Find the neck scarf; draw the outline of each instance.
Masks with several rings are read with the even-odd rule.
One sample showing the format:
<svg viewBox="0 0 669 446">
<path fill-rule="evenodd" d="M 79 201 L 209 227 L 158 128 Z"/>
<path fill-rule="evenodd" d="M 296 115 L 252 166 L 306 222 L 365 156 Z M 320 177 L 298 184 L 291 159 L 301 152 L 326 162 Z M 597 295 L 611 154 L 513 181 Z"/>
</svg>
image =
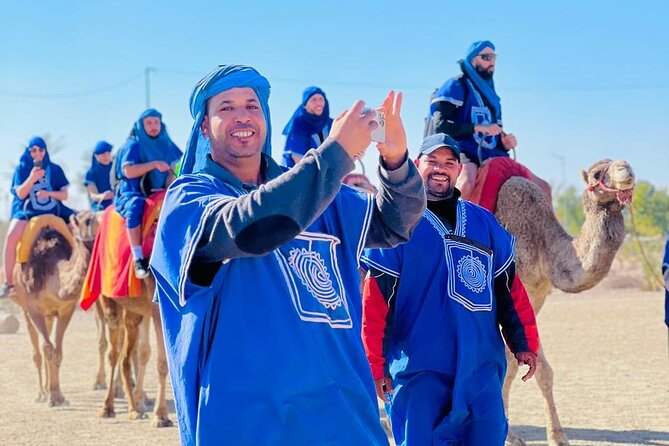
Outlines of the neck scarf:
<svg viewBox="0 0 669 446">
<path fill-rule="evenodd" d="M 465 58 L 459 62 L 462 71 L 469 79 L 477 90 L 484 98 L 492 109 L 493 118 L 497 122 L 501 121 L 501 105 L 499 96 L 496 94 L 493 79 L 485 79 L 481 77 L 474 67 L 471 62 L 482 50 L 488 47 L 495 50 L 495 46 L 489 41 L 477 41 L 472 44 L 469 49 Z"/>
</svg>

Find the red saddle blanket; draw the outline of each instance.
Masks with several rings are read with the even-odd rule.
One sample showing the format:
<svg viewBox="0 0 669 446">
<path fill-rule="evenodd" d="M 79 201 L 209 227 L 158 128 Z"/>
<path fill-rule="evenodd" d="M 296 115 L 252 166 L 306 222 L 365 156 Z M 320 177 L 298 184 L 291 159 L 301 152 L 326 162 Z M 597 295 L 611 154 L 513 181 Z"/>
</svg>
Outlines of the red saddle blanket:
<svg viewBox="0 0 669 446">
<path fill-rule="evenodd" d="M 532 172 L 526 167 L 510 158 L 504 157 L 495 157 L 484 161 L 478 171 L 476 179 L 474 191 L 471 197 L 470 201 L 475 203 L 489 210 L 494 214 L 496 210 L 498 192 L 503 184 L 510 178 L 514 176 L 520 176 L 526 178 L 531 181 L 533 177 Z"/>
<path fill-rule="evenodd" d="M 116 211 L 114 206 L 110 206 L 104 212 L 95 240 L 91 256 L 91 260 L 81 293 L 80 306 L 85 310 L 91 307 L 100 295 L 113 298 L 133 298 L 140 297 L 142 293 L 142 281 L 135 276 L 132 255 L 125 225 L 125 219 Z M 164 199 L 165 191 L 161 191 L 153 194 L 146 199 L 142 223 L 142 245 L 144 256 L 149 259 L 152 250 L 158 216 Z"/>
</svg>

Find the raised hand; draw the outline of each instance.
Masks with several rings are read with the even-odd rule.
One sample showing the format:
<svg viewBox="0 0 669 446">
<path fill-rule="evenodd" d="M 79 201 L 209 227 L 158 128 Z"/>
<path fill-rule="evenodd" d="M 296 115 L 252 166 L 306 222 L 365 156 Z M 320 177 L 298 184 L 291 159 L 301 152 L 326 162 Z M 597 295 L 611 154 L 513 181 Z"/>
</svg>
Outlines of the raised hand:
<svg viewBox="0 0 669 446">
<path fill-rule="evenodd" d="M 361 112 L 365 104 L 362 100 L 357 100 L 350 109 L 340 114 L 334 121 L 329 136 L 340 144 L 352 159 L 362 155 L 371 142 L 371 132 L 379 126 L 373 119 L 372 112 L 361 116 Z"/>
<path fill-rule="evenodd" d="M 396 94 L 392 91 L 390 91 L 379 109 L 385 113 L 385 142 L 375 144 L 387 168 L 392 170 L 398 168 L 404 161 L 407 150 L 407 140 L 400 114 L 403 96 L 401 92 Z"/>
</svg>

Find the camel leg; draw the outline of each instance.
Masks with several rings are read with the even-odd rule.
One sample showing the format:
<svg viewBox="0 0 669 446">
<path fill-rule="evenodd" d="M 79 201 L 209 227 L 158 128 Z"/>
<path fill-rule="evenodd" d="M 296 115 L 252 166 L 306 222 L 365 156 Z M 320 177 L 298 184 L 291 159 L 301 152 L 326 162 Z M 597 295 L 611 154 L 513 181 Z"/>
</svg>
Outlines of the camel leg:
<svg viewBox="0 0 669 446">
<path fill-rule="evenodd" d="M 103 310 L 98 299 L 95 304 L 95 317 L 97 333 L 98 347 L 98 369 L 93 387 L 94 390 L 106 389 L 105 356 L 107 349 L 107 344 L 106 327 Z"/>
<path fill-rule="evenodd" d="M 132 356 L 135 372 L 135 383 L 133 393 L 133 399 L 137 402 L 138 412 L 143 413 L 149 410 L 146 408 L 152 404 L 148 399 L 144 390 L 144 381 L 147 367 L 151 352 L 149 334 L 151 321 L 149 315 L 143 316 L 139 327 L 137 339 Z"/>
<path fill-rule="evenodd" d="M 168 373 L 168 366 L 166 356 L 164 337 L 159 306 L 156 303 L 152 304 L 153 312 L 153 323 L 156 335 L 157 361 L 157 368 L 159 380 L 159 393 L 156 402 L 154 412 L 154 417 L 151 423 L 152 427 L 169 427 L 173 426 L 173 422 L 169 419 L 168 414 L 166 400 L 166 381 Z"/>
<path fill-rule="evenodd" d="M 49 338 L 50 328 L 50 322 L 40 313 L 38 309 L 29 304 L 29 302 L 35 302 L 38 298 L 33 295 L 29 295 L 25 297 L 27 303 L 26 313 L 29 319 L 29 323 L 33 325 L 38 340 L 41 336 L 41 351 L 45 367 L 45 381 L 43 389 L 46 397 L 46 389 L 50 388 L 50 362 L 53 357 L 53 353 L 54 349 Z"/>
<path fill-rule="evenodd" d="M 43 360 L 39 344 L 38 333 L 33 325 L 27 312 L 23 312 L 26 320 L 26 325 L 33 348 L 33 361 L 36 367 L 38 376 L 38 395 L 34 402 L 46 402 L 47 396 L 46 387 L 43 378 L 42 370 Z"/>
<path fill-rule="evenodd" d="M 507 369 L 502 391 L 503 393 L 503 400 L 505 413 L 508 420 L 509 416 L 509 400 L 511 387 L 519 369 L 516 359 L 507 347 L 506 351 Z M 505 444 L 507 446 L 525 446 L 526 443 L 512 431 L 510 424 Z"/>
<path fill-rule="evenodd" d="M 106 323 L 107 335 L 110 347 L 107 354 L 110 370 L 110 374 L 107 389 L 106 397 L 102 407 L 99 412 L 99 416 L 105 418 L 115 417 L 114 402 L 114 389 L 115 375 L 120 349 L 119 343 L 120 325 L 118 311 L 120 306 L 111 300 L 101 295 L 101 304 Z"/>
<path fill-rule="evenodd" d="M 64 312 L 59 314 L 56 326 L 54 359 L 51 365 L 50 396 L 49 405 L 50 407 L 63 405 L 67 403 L 60 388 L 59 375 L 60 366 L 62 362 L 63 352 L 63 342 L 64 334 L 71 320 L 75 306 L 71 304 Z"/>
<path fill-rule="evenodd" d="M 134 397 L 134 393 L 131 384 L 131 361 L 132 351 L 135 347 L 139 331 L 139 325 L 141 324 L 143 317 L 139 315 L 126 310 L 123 324 L 125 328 L 125 334 L 123 347 L 121 356 L 120 373 L 122 373 L 122 379 L 124 390 L 128 404 L 129 420 L 141 419 L 143 416 L 139 409 L 138 401 Z"/>
<path fill-rule="evenodd" d="M 541 346 L 538 353 L 538 366 L 535 378 L 542 392 L 544 398 L 547 417 L 547 442 L 548 446 L 569 446 L 569 443 L 564 432 L 559 420 L 555 403 L 553 392 L 553 371 L 545 356 L 543 348 Z"/>
</svg>

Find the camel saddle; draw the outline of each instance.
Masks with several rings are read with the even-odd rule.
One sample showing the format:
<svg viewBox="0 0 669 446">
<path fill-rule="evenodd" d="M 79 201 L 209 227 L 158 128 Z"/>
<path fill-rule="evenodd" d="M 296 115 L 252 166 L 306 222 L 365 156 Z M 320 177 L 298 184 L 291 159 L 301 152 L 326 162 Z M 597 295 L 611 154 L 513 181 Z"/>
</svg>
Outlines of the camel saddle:
<svg viewBox="0 0 669 446">
<path fill-rule="evenodd" d="M 498 194 L 503 184 L 512 177 L 517 176 L 523 177 L 531 181 L 535 175 L 525 166 L 510 158 L 504 157 L 495 157 L 484 161 L 478 171 L 475 184 L 474 190 L 469 201 L 477 204 L 485 208 L 494 214 L 496 210 Z M 552 192 L 544 190 L 549 198 Z"/>
<path fill-rule="evenodd" d="M 112 298 L 136 298 L 142 296 L 142 280 L 136 277 L 133 265 L 133 259 L 125 225 L 125 219 L 116 211 L 114 206 L 110 206 L 104 211 L 91 254 L 91 262 L 82 289 L 80 305 L 84 310 L 90 308 L 100 295 Z M 145 258 L 150 258 L 152 250 L 158 218 L 166 192 L 162 190 L 152 194 L 146 199 L 142 221 L 142 247 Z"/>
<path fill-rule="evenodd" d="M 74 252 L 76 244 L 74 237 L 72 233 L 63 219 L 55 215 L 50 214 L 46 214 L 30 218 L 28 223 L 16 248 L 17 259 L 17 263 L 27 263 L 30 257 L 32 246 L 41 230 L 48 227 L 57 231 L 69 242 Z"/>
</svg>

